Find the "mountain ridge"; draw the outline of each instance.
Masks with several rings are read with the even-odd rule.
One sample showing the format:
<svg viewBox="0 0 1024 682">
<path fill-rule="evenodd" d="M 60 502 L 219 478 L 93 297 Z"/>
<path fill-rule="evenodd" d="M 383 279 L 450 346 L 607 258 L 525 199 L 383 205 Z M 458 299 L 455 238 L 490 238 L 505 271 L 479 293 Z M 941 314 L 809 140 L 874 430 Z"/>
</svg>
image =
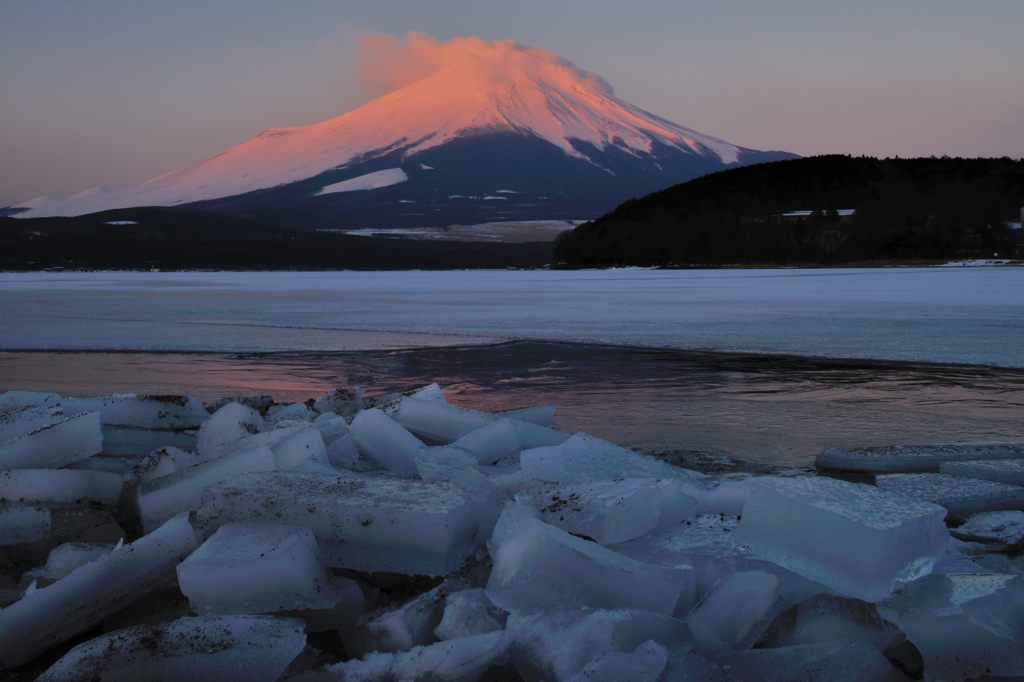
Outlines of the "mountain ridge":
<svg viewBox="0 0 1024 682">
<path fill-rule="evenodd" d="M 446 170 L 427 161 L 462 155 L 478 159 L 478 169 L 467 168 L 457 183 L 420 174 L 389 193 L 391 203 L 374 205 L 374 215 L 388 224 L 436 224 L 477 215 L 487 220 L 563 217 L 568 209 L 585 212 L 572 218 L 592 218 L 622 200 L 703 173 L 745 163 L 790 158 L 792 154 L 747 149 L 668 121 L 617 98 L 608 82 L 550 52 L 508 41 L 487 42 L 477 38 L 458 38 L 442 46 L 444 62 L 418 78 L 337 117 L 306 126 L 270 128 L 247 141 L 133 187 L 115 190 L 91 189 L 66 199 L 38 198 L 18 205 L 20 217 L 75 215 L 135 206 L 194 206 L 208 210 L 229 210 L 263 219 L 297 209 L 291 224 L 313 221 L 312 227 L 368 226 L 360 206 L 366 203 L 358 192 L 382 192 L 385 188 L 357 190 L 329 201 L 317 200 L 325 186 L 381 170 L 379 160 L 386 158 L 405 173 L 421 166 Z M 494 169 L 506 162 L 531 170 L 521 150 L 512 158 L 509 138 L 545 143 L 549 149 L 531 143 L 535 167 L 555 163 L 563 175 L 591 177 L 587 188 L 566 193 L 558 180 L 550 184 L 546 194 L 531 189 L 530 196 L 488 200 L 506 206 L 466 207 L 461 212 L 443 204 L 486 190 L 476 188 L 482 168 L 497 183 L 511 180 Z M 280 206 L 259 194 L 283 195 L 281 190 L 301 184 L 303 192 L 283 192 L 291 198 Z M 427 211 L 412 211 L 406 204 L 423 202 L 439 187 L 450 194 L 437 193 Z M 439 154 L 435 151 L 462 142 L 457 152 Z M 523 205 L 540 201 L 559 204 L 555 207 Z M 275 208 L 253 212 L 252 206 L 269 204 Z M 616 179 L 612 181 L 594 174 L 595 170 Z"/>
</svg>

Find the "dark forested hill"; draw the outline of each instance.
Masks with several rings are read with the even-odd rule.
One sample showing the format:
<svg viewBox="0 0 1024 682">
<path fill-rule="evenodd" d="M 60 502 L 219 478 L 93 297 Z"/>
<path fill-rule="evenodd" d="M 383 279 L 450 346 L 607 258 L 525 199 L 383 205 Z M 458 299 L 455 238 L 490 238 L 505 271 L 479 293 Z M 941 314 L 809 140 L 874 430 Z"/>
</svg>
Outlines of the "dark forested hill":
<svg viewBox="0 0 1024 682">
<path fill-rule="evenodd" d="M 985 257 L 1024 257 L 1024 232 L 1010 226 L 1020 219 L 1020 207 L 1024 205 L 1024 161 L 1001 159 L 923 158 L 881 160 L 867 157 L 823 156 L 756 165 L 714 173 L 623 204 L 607 215 L 583 224 L 559 239 L 555 256 L 570 266 L 603 265 L 830 264 Z"/>
<path fill-rule="evenodd" d="M 76 217 L 32 218 L 0 218 L 0 270 L 36 270 L 50 268 L 87 269 L 214 269 L 237 270 L 308 269 L 421 269 L 540 267 L 551 263 L 552 243 L 495 243 L 368 238 L 329 232 L 294 230 L 206 212 L 174 208 L 137 208 L 113 210 Z"/>
</svg>

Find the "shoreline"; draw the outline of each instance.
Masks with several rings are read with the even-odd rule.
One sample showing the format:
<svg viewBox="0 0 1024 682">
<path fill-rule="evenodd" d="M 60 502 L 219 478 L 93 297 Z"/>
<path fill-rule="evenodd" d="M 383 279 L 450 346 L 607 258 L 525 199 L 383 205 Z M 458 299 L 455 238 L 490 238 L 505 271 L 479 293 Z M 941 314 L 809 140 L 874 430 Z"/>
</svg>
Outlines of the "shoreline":
<svg viewBox="0 0 1024 682">
<path fill-rule="evenodd" d="M 567 432 L 584 431 L 627 447 L 685 457 L 726 458 L 759 466 L 804 467 L 825 448 L 1024 439 L 1024 369 L 983 366 L 676 350 L 617 345 L 561 342 L 508 341 L 499 343 L 377 351 L 202 352 L 106 351 L 0 351 L 0 389 L 51 391 L 72 396 L 119 393 L 194 394 L 205 400 L 240 395 L 272 395 L 300 402 L 339 385 L 364 386 L 380 392 L 404 391 L 435 382 L 448 387 L 452 404 L 496 411 L 543 403 L 555 404 L 558 426 Z"/>
</svg>

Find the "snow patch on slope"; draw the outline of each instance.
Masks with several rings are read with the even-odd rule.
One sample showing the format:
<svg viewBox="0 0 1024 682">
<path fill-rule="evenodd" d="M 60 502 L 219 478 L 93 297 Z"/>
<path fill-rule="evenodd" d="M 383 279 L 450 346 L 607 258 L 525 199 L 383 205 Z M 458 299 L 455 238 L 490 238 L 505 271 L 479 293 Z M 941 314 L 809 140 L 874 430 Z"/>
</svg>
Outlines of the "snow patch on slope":
<svg viewBox="0 0 1024 682">
<path fill-rule="evenodd" d="M 407 181 L 408 177 L 401 168 L 394 168 L 374 172 L 325 186 L 316 195 L 356 191 L 373 190 L 398 184 Z"/>
</svg>

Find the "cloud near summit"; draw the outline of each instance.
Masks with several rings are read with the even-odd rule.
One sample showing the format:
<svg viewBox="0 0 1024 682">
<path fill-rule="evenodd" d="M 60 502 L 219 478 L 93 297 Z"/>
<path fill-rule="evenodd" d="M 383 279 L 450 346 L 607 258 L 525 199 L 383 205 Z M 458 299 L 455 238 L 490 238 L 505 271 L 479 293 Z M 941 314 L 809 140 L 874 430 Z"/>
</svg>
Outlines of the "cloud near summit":
<svg viewBox="0 0 1024 682">
<path fill-rule="evenodd" d="M 375 97 L 404 87 L 416 81 L 449 68 L 525 71 L 556 69 L 570 72 L 573 77 L 609 94 L 614 94 L 611 85 L 601 77 L 578 67 L 554 53 L 524 45 L 512 40 L 488 41 L 475 36 L 456 37 L 446 43 L 420 32 L 411 32 L 403 37 L 380 33 L 363 33 L 359 39 L 357 62 L 358 83 L 368 96 Z"/>
</svg>

